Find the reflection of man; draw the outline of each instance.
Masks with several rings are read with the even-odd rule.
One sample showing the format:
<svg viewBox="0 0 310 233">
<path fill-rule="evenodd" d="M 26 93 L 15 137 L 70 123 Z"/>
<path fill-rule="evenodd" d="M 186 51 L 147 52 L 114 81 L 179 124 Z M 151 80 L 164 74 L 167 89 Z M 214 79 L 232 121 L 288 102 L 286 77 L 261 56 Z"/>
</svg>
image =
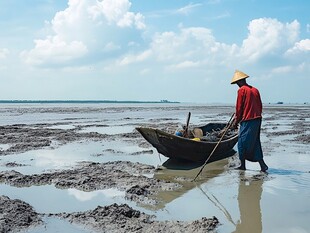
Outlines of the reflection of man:
<svg viewBox="0 0 310 233">
<path fill-rule="evenodd" d="M 263 180 L 248 181 L 244 181 L 246 177 L 240 177 L 239 186 L 238 199 L 240 215 L 240 220 L 236 227 L 235 233 L 262 233 L 262 218 L 260 206 L 260 201 L 262 192 L 262 188 Z"/>
<path fill-rule="evenodd" d="M 253 162 L 259 162 L 261 169 L 261 171 L 266 172 L 268 168 L 263 159 L 263 154 L 261 146 L 260 137 L 260 133 L 262 118 L 262 104 L 259 91 L 254 87 L 247 84 L 246 79 L 250 76 L 240 71 L 236 71 L 230 84 L 236 84 L 239 86 L 236 105 L 236 110 L 234 122 L 235 129 L 240 122 L 239 136 L 238 139 L 238 150 L 241 166 L 237 168 L 241 170 L 246 170 L 245 159 Z"/>
</svg>

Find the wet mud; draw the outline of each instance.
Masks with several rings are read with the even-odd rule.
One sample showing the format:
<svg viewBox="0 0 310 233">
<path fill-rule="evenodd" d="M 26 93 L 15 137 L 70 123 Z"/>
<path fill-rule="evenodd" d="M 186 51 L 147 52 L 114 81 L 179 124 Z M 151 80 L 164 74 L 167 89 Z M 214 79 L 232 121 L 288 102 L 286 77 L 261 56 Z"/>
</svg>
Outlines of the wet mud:
<svg viewBox="0 0 310 233">
<path fill-rule="evenodd" d="M 85 139 L 94 140 L 102 140 L 108 136 L 94 132 L 88 133 L 77 133 L 75 129 L 63 130 L 65 129 L 52 129 L 47 127 L 55 126 L 60 124 L 39 124 L 29 125 L 19 124 L 21 125 L 16 125 L 0 126 L 0 144 L 8 144 L 11 146 L 6 150 L 0 150 L 0 155 L 5 155 L 9 154 L 25 152 L 31 150 L 49 147 L 51 147 L 53 141 L 63 144 L 71 142 Z"/>
<path fill-rule="evenodd" d="M 115 204 L 108 206 L 99 206 L 94 210 L 83 212 L 69 213 L 62 213 L 49 216 L 55 216 L 66 219 L 72 223 L 84 225 L 99 232 L 109 232 L 114 233 L 119 232 L 123 233 L 130 232 L 135 232 L 140 233 L 147 232 L 151 233 L 164 232 L 178 232 L 182 233 L 193 232 L 201 233 L 206 232 L 215 232 L 213 231 L 219 223 L 217 217 L 207 218 L 202 218 L 202 219 L 189 222 L 179 221 L 158 221 L 154 220 L 154 216 L 146 214 L 137 210 L 135 210 L 125 204 L 121 205 Z"/>
<path fill-rule="evenodd" d="M 27 228 L 37 226 L 43 224 L 41 216 L 36 212 L 34 210 L 30 205 L 20 200 L 16 199 L 11 199 L 6 196 L 0 196 L 0 233 L 12 232 L 16 232 L 27 229 Z"/>
<path fill-rule="evenodd" d="M 310 143 L 310 133 L 309 135 L 310 127 L 310 123 L 305 119 L 309 119 L 309 107 L 305 106 L 304 108 L 298 108 L 293 107 L 287 108 L 267 108 L 263 113 L 268 113 L 269 117 L 264 117 L 263 120 L 265 125 L 262 129 L 263 132 L 265 132 L 267 137 L 275 137 L 291 135 L 292 137 L 291 141 L 306 144 Z M 283 125 L 289 128 L 285 130 L 281 129 Z M 267 127 L 271 127 L 272 131 L 265 130 Z M 290 124 L 286 123 L 290 121 Z M 295 113 L 298 112 L 298 114 Z"/>
</svg>

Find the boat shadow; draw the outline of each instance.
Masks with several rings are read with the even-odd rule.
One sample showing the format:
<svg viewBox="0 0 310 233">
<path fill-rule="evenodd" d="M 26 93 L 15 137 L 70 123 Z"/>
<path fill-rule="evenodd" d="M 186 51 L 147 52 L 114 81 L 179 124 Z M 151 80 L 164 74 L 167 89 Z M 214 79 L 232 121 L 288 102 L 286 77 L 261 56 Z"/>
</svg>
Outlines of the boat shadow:
<svg viewBox="0 0 310 233">
<path fill-rule="evenodd" d="M 167 161 L 162 164 L 162 168 L 163 167 L 167 169 L 176 170 L 191 170 L 199 167 L 203 165 L 203 162 L 194 162 L 185 160 L 173 159 L 169 158 Z"/>
<path fill-rule="evenodd" d="M 196 169 L 204 165 L 204 161 L 198 162 L 191 161 L 187 160 L 177 159 L 170 158 L 162 164 L 162 167 L 172 170 L 189 170 Z M 230 157 L 236 154 L 236 151 L 233 149 L 225 153 L 225 157 Z M 214 162 L 210 163 L 207 164 L 209 164 L 216 163 Z"/>
</svg>

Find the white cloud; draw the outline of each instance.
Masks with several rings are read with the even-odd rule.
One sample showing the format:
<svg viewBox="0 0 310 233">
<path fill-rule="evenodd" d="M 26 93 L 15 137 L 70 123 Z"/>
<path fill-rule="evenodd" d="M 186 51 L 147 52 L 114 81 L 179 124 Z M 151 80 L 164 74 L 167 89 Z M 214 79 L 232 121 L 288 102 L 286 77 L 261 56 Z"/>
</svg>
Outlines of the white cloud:
<svg viewBox="0 0 310 233">
<path fill-rule="evenodd" d="M 277 67 L 273 69 L 272 68 L 272 73 L 275 74 L 275 73 L 278 74 L 288 73 L 292 71 L 293 69 L 293 67 L 291 66 L 283 66 L 281 67 Z"/>
<path fill-rule="evenodd" d="M 216 16 L 217 17 L 212 18 L 215 20 L 224 19 L 225 18 L 229 18 L 231 16 L 229 12 L 225 12 L 221 14 Z"/>
<path fill-rule="evenodd" d="M 308 69 L 310 72 L 310 68 L 309 63 L 307 66 L 306 62 L 303 62 L 297 66 L 297 69 L 302 72 L 303 71 L 306 69 Z"/>
<path fill-rule="evenodd" d="M 5 48 L 0 48 L 0 59 L 5 59 L 9 53 L 9 50 Z"/>
<path fill-rule="evenodd" d="M 207 3 L 210 4 L 217 4 L 221 3 L 221 0 L 208 0 Z"/>
<path fill-rule="evenodd" d="M 155 34 L 150 43 L 149 47 L 145 52 L 133 53 L 123 56 L 122 60 L 118 62 L 118 65 L 126 65 L 145 62 L 147 58 L 153 65 L 157 65 L 166 71 L 172 72 L 181 71 L 185 69 L 204 70 L 215 70 L 221 67 L 240 67 L 246 63 L 252 63 L 270 56 L 275 56 L 283 58 L 284 53 L 288 48 L 292 48 L 289 52 L 304 51 L 309 51 L 309 40 L 302 40 L 296 43 L 299 36 L 299 22 L 295 20 L 290 23 L 285 23 L 281 22 L 276 19 L 264 18 L 251 20 L 248 27 L 249 31 L 248 37 L 244 39 L 243 43 L 239 46 L 235 44 L 227 44 L 217 41 L 210 29 L 202 27 L 192 27 L 188 28 L 178 27 L 179 31 L 168 31 Z M 288 66 L 274 68 L 273 73 L 289 72 L 292 67 Z M 275 63 L 279 60 L 275 59 Z"/>
<path fill-rule="evenodd" d="M 21 53 L 21 58 L 27 63 L 35 65 L 41 65 L 45 63 L 48 63 L 52 65 L 63 63 L 65 63 L 74 59 L 79 58 L 86 54 L 88 52 L 86 46 L 82 42 L 78 41 L 72 41 L 68 43 L 62 40 L 57 36 L 53 36 L 55 37 L 50 37 L 45 40 L 35 40 L 35 48 L 27 52 L 25 51 Z"/>
<path fill-rule="evenodd" d="M 310 52 L 310 39 L 306 39 L 295 43 L 295 44 L 292 48 L 288 49 L 286 53 L 287 55 L 299 53 L 306 52 Z"/>
<path fill-rule="evenodd" d="M 143 17 L 144 18 L 142 14 L 138 13 L 139 14 L 135 14 L 131 12 L 127 12 L 124 16 L 124 17 L 120 19 L 117 23 L 118 26 L 123 27 L 130 27 L 134 24 L 138 29 L 143 29 L 145 28 L 145 24 L 142 21 Z"/>
<path fill-rule="evenodd" d="M 137 55 L 128 55 L 122 58 L 119 62 L 120 65 L 128 65 L 133 63 L 145 61 L 147 59 L 152 55 L 152 51 L 151 50 L 147 50 Z"/>
<path fill-rule="evenodd" d="M 184 7 L 178 9 L 177 12 L 177 13 L 187 15 L 192 12 L 194 8 L 200 7 L 202 4 L 194 4 L 190 3 L 190 4 Z"/>
<path fill-rule="evenodd" d="M 287 46 L 292 44 L 298 39 L 300 25 L 296 20 L 290 23 L 285 24 L 280 22 L 276 19 L 266 18 L 259 18 L 251 21 L 248 27 L 249 31 L 249 35 L 243 42 L 241 49 L 241 56 L 246 57 L 251 61 L 255 61 L 268 54 L 271 54 L 284 48 L 287 48 Z"/>
<path fill-rule="evenodd" d="M 197 59 L 204 59 L 207 54 L 211 52 L 212 48 L 218 46 L 212 33 L 210 29 L 199 27 L 185 28 L 180 29 L 180 33 L 170 32 L 166 32 L 159 34 L 155 35 L 151 44 L 151 48 L 154 53 L 156 57 L 159 61 L 173 61 L 180 62 L 188 60 L 192 60 L 193 57 Z"/>
<path fill-rule="evenodd" d="M 209 71 L 211 69 L 216 69 L 220 66 L 225 66 L 233 61 L 238 53 L 239 49 L 235 44 L 229 45 L 216 41 L 210 29 L 201 27 L 192 27 L 190 28 L 179 28 L 178 32 L 169 31 L 155 34 L 150 43 L 149 49 L 144 52 L 136 54 L 132 53 L 125 56 L 118 63 L 118 65 L 126 65 L 145 62 L 147 59 L 152 62 L 153 66 L 161 67 L 162 70 L 170 72 L 181 72 L 186 69 L 206 70 L 207 66 Z"/>
<path fill-rule="evenodd" d="M 238 47 L 235 44 L 229 45 L 222 43 L 216 41 L 212 33 L 208 28 L 198 27 L 192 27 L 190 28 L 180 28 L 180 32 L 176 32 L 168 31 L 170 32 L 157 33 L 153 38 L 150 44 L 150 48 L 142 53 L 126 55 L 119 63 L 121 65 L 126 65 L 145 61 L 147 58 L 152 60 L 154 65 L 157 62 L 163 65 L 166 70 L 173 71 L 191 68 L 198 68 L 207 65 L 219 66 L 228 62 L 237 54 Z"/>
<path fill-rule="evenodd" d="M 35 48 L 29 51 L 23 51 L 22 56 L 25 62 L 34 65 L 47 65 L 51 62 L 61 65 L 65 62 L 74 61 L 86 55 L 90 56 L 94 53 L 103 53 L 117 51 L 121 48 L 126 48 L 131 38 L 127 35 L 128 31 L 123 28 L 129 28 L 134 31 L 146 28 L 145 27 L 143 14 L 138 13 L 136 14 L 129 11 L 131 4 L 128 0 L 104 0 L 100 1 L 94 0 L 69 0 L 68 7 L 64 10 L 56 13 L 54 18 L 46 25 L 51 27 L 51 30 L 45 30 L 53 32 L 44 39 L 39 39 L 35 40 Z"/>
<path fill-rule="evenodd" d="M 104 46 L 103 51 L 113 51 L 121 49 L 121 46 L 119 45 L 114 44 L 116 43 L 110 42 L 108 43 Z"/>
<path fill-rule="evenodd" d="M 98 2 L 97 3 L 97 4 L 90 7 L 89 6 L 89 11 L 91 14 L 93 18 L 97 18 L 99 16 L 103 14 L 107 20 L 109 24 L 113 24 L 114 23 L 121 27 L 130 27 L 134 25 L 139 29 L 141 29 L 145 28 L 144 19 L 143 15 L 139 13 L 135 14 L 133 12 L 129 12 L 130 6 L 131 8 L 131 3 L 127 0 L 103 0 Z"/>
<path fill-rule="evenodd" d="M 161 34 L 157 34 L 152 40 L 151 47 L 156 60 L 168 67 L 169 70 L 173 69 L 182 69 L 192 67 L 200 67 L 204 69 L 207 65 L 214 68 L 225 64 L 229 64 L 231 60 L 233 60 L 239 48 L 234 44 L 230 45 L 216 41 L 210 29 L 201 27 L 192 27 L 190 28 L 181 28 L 179 32 L 165 32 Z"/>
<path fill-rule="evenodd" d="M 307 71 L 305 70 L 309 70 L 309 63 L 308 66 L 306 62 L 302 62 L 302 63 L 294 65 L 290 65 L 284 66 L 276 67 L 271 70 L 271 75 L 269 76 L 278 75 L 283 75 L 283 76 L 287 75 L 291 75 L 296 76 L 297 73 L 302 73 Z"/>
<path fill-rule="evenodd" d="M 169 70 L 174 70 L 187 69 L 196 68 L 200 66 L 200 62 L 189 61 L 185 61 L 174 65 L 169 66 L 168 69 Z"/>
<path fill-rule="evenodd" d="M 140 72 L 141 75 L 146 75 L 150 73 L 150 69 L 142 69 Z"/>
<path fill-rule="evenodd" d="M 74 196 L 77 200 L 82 201 L 88 201 L 93 199 L 98 196 L 102 196 L 109 198 L 114 198 L 112 199 L 119 197 L 123 197 L 125 196 L 125 192 L 124 191 L 120 191 L 116 189 L 112 188 L 104 190 L 99 190 L 88 192 L 86 192 L 75 189 L 70 188 L 69 190 L 68 188 L 68 194 Z M 101 198 L 103 197 L 99 197 Z"/>
</svg>

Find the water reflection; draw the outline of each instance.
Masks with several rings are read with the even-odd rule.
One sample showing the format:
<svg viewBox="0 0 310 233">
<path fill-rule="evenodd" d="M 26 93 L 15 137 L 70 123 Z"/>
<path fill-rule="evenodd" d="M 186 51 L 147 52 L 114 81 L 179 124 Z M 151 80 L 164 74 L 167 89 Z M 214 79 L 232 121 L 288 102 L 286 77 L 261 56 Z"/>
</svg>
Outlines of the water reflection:
<svg viewBox="0 0 310 233">
<path fill-rule="evenodd" d="M 112 188 L 104 190 L 98 190 L 90 192 L 86 192 L 71 188 L 68 189 L 68 194 L 74 196 L 77 200 L 82 201 L 88 201 L 93 199 L 97 196 L 103 195 L 105 197 L 114 199 L 117 197 L 125 197 L 125 193 L 124 191 L 120 191 L 117 189 Z"/>
<path fill-rule="evenodd" d="M 262 233 L 262 216 L 260 204 L 262 193 L 262 189 L 263 179 L 256 179 L 252 180 L 245 177 L 245 172 L 240 172 L 239 179 L 238 198 L 238 202 L 240 214 L 240 219 L 236 225 L 236 229 L 235 229 L 234 233 Z"/>
<path fill-rule="evenodd" d="M 121 204 L 125 203 L 129 205 L 135 205 L 131 201 L 125 199 L 125 191 L 120 191 L 115 188 L 106 189 L 87 192 L 79 190 L 73 188 L 67 189 L 61 189 L 57 188 L 53 185 L 46 185 L 26 187 L 19 187 L 19 188 L 4 184 L 0 184 L 0 195 L 10 196 L 10 198 L 19 199 L 28 203 L 38 212 L 45 213 L 73 212 L 78 211 L 84 211 L 95 208 L 99 205 L 103 206 L 112 204 L 116 202 Z"/>
<path fill-rule="evenodd" d="M 205 167 L 198 179 L 194 183 L 193 180 L 198 173 L 202 165 L 201 163 L 195 163 L 187 161 L 177 160 L 173 160 L 169 159 L 163 163 L 161 168 L 154 174 L 154 178 L 171 182 L 181 183 L 182 187 L 176 191 L 173 192 L 169 191 L 164 191 L 160 192 L 155 196 L 162 201 L 154 207 L 157 209 L 163 209 L 169 203 L 180 197 L 188 191 L 198 187 L 202 184 L 207 182 L 213 178 L 218 176 L 225 171 L 225 167 L 228 163 L 227 159 L 222 160 L 208 164 Z"/>
<path fill-rule="evenodd" d="M 202 189 L 200 185 L 198 188 L 200 189 L 203 194 L 207 197 L 210 202 L 222 212 L 229 222 L 230 222 L 235 226 L 236 226 L 235 222 L 234 222 L 232 217 L 228 210 L 226 208 L 218 199 L 218 198 L 214 197 L 216 196 L 212 194 L 209 194 Z"/>
</svg>

